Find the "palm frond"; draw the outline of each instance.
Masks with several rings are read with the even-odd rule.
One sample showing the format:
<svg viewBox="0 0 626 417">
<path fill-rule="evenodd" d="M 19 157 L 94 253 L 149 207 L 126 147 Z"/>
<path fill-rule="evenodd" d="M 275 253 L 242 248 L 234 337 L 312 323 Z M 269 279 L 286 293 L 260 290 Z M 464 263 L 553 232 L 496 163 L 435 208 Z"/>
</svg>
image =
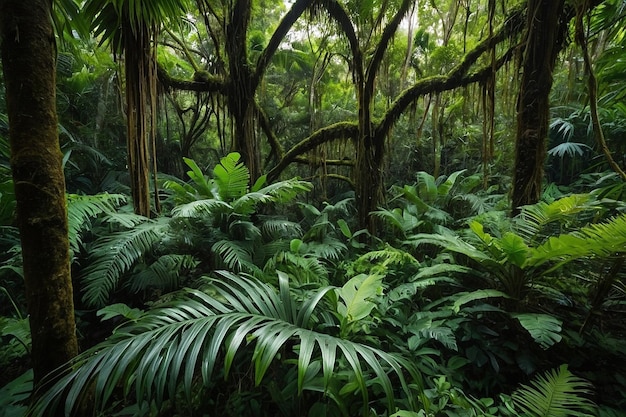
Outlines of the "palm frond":
<svg viewBox="0 0 626 417">
<path fill-rule="evenodd" d="M 168 226 L 167 219 L 161 219 L 157 221 L 146 219 L 145 223 L 140 224 L 129 230 L 125 230 L 101 237 L 95 243 L 90 249 L 91 253 L 88 259 L 89 264 L 82 272 L 80 278 L 84 292 L 83 299 L 86 304 L 95 307 L 102 307 L 107 301 L 112 292 L 116 289 L 122 276 L 146 253 L 152 249 L 155 244 L 161 240 Z"/>
<path fill-rule="evenodd" d="M 262 223 L 260 226 L 263 236 L 269 239 L 273 240 L 281 238 L 290 238 L 301 237 L 303 232 L 302 227 L 298 223 L 279 218 L 262 218 Z"/>
<path fill-rule="evenodd" d="M 307 242 L 307 252 L 321 259 L 331 260 L 340 260 L 347 250 L 346 244 L 331 236 L 325 234 L 321 241 L 313 241 Z"/>
<path fill-rule="evenodd" d="M 538 376 L 528 385 L 524 385 L 514 393 L 512 397 L 516 406 L 531 417 L 579 417 L 596 416 L 596 407 L 588 397 L 591 393 L 593 386 L 587 381 L 572 374 L 566 365 L 561 365 L 559 368 Z"/>
<path fill-rule="evenodd" d="M 276 253 L 265 265 L 263 270 L 267 272 L 279 270 L 288 274 L 294 278 L 298 283 L 326 283 L 328 280 L 328 269 L 319 258 L 296 253 L 287 250 Z"/>
<path fill-rule="evenodd" d="M 313 185 L 309 182 L 300 180 L 296 178 L 273 183 L 258 190 L 258 192 L 272 196 L 272 202 L 283 203 L 287 203 L 293 201 L 295 197 L 302 193 L 310 191 L 313 189 Z"/>
<path fill-rule="evenodd" d="M 326 295 L 333 287 L 322 288 L 303 301 L 297 301 L 291 296 L 287 277 L 280 276 L 279 291 L 257 280 L 221 272 L 218 279 L 208 279 L 206 291 L 188 290 L 169 304 L 148 312 L 135 321 L 119 327 L 108 340 L 81 354 L 74 360 L 72 370 L 40 395 L 29 413 L 33 417 L 48 415 L 62 395 L 66 395 L 65 414 L 71 414 L 81 396 L 93 388 L 95 409 L 103 409 L 111 399 L 113 390 L 119 385 L 126 395 L 133 394 L 136 401 L 155 401 L 159 407 L 167 397 L 173 398 L 181 387 L 190 401 L 194 385 L 200 379 L 205 386 L 211 385 L 214 370 L 222 360 L 224 372 L 228 375 L 236 354 L 246 345 L 254 347 L 250 360 L 254 366 L 254 380 L 257 385 L 261 384 L 270 366 L 278 361 L 279 353 L 290 339 L 296 343 L 290 353 L 297 359 L 281 361 L 280 366 L 297 366 L 298 393 L 306 388 L 305 379 L 322 372 L 324 390 L 343 372 L 349 371 L 357 382 L 356 389 L 363 398 L 363 415 L 369 415 L 368 386 L 378 385 L 384 394 L 389 412 L 395 411 L 393 385 L 388 373 L 393 373 L 399 387 L 409 399 L 414 397 L 405 379 L 405 371 L 418 383 L 419 376 L 413 365 L 401 357 L 372 347 L 319 332 L 311 327 L 322 318 L 317 312 Z"/>
<path fill-rule="evenodd" d="M 575 220 L 577 215 L 586 210 L 597 209 L 597 205 L 590 194 L 575 194 L 556 200 L 551 203 L 540 202 L 536 204 L 522 207 L 522 210 L 517 219 L 517 228 L 519 233 L 528 241 L 535 239 L 542 231 L 546 226 L 552 223 L 566 224 Z"/>
</svg>

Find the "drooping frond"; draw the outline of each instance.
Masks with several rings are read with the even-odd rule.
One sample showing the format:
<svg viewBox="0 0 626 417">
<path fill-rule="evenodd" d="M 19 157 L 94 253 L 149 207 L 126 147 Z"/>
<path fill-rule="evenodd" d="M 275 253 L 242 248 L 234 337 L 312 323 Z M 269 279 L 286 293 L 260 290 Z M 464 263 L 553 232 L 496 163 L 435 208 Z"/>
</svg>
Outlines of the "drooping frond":
<svg viewBox="0 0 626 417">
<path fill-rule="evenodd" d="M 416 267 L 420 265 L 419 261 L 409 253 L 389 246 L 381 250 L 371 251 L 359 257 L 354 263 L 357 265 L 362 264 L 367 265 L 371 265 L 371 270 L 380 273 L 385 273 L 390 266 L 394 265 L 400 267 L 407 265 L 412 265 Z"/>
<path fill-rule="evenodd" d="M 332 261 L 340 260 L 347 251 L 347 247 L 344 243 L 333 237 L 328 235 L 324 235 L 321 241 L 313 241 L 307 242 L 308 249 L 307 252 L 321 259 Z"/>
<path fill-rule="evenodd" d="M 124 230 L 98 239 L 90 250 L 89 264 L 82 273 L 80 277 L 84 292 L 83 301 L 90 306 L 99 307 L 104 305 L 113 291 L 117 288 L 122 277 L 145 253 L 151 250 L 156 243 L 160 241 L 168 226 L 167 219 L 161 219 L 157 221 L 146 219 L 145 223 L 140 224 L 129 230 Z"/>
<path fill-rule="evenodd" d="M 81 240 L 80 233 L 86 226 L 90 220 L 95 218 L 100 215 L 106 213 L 110 215 L 115 213 L 118 207 L 126 202 L 126 196 L 119 194 L 109 194 L 83 195 L 70 194 L 67 196 L 68 206 L 68 221 L 70 248 L 73 253 L 77 253 L 82 242 Z"/>
<path fill-rule="evenodd" d="M 626 251 L 626 214 L 622 214 L 603 223 L 591 224 L 571 233 L 550 237 L 546 242 L 534 249 L 527 261 L 529 265 L 540 265 L 552 259 L 563 263 L 584 257 L 592 256 L 602 258 L 617 255 L 623 256 Z"/>
<path fill-rule="evenodd" d="M 313 184 L 294 178 L 291 179 L 273 183 L 258 190 L 261 193 L 269 195 L 272 197 L 272 201 L 278 203 L 287 203 L 292 201 L 297 196 L 302 193 L 310 191 L 313 189 Z"/>
<path fill-rule="evenodd" d="M 206 291 L 186 290 L 179 298 L 162 307 L 153 310 L 117 329 L 109 339 L 78 356 L 71 371 L 40 395 L 31 410 L 31 416 L 44 416 L 57 405 L 61 396 L 66 393 L 65 412 L 69 416 L 83 394 L 93 389 L 93 398 L 96 409 L 102 410 L 111 399 L 114 389 L 119 386 L 128 394 L 133 393 L 137 401 L 155 401 L 158 408 L 165 399 L 177 396 L 181 389 L 190 402 L 195 383 L 210 385 L 215 367 L 222 365 L 227 376 L 236 355 L 246 352 L 253 365 L 255 385 L 261 384 L 270 366 L 278 362 L 286 346 L 292 346 L 289 353 L 295 359 L 281 362 L 279 366 L 296 367 L 298 392 L 305 390 L 312 380 L 320 377 L 325 391 L 339 374 L 349 372 L 356 383 L 353 388 L 363 398 L 363 415 L 369 415 L 368 399 L 371 387 L 376 385 L 387 400 L 388 412 L 395 412 L 394 389 L 390 373 L 407 398 L 415 398 L 405 379 L 405 371 L 417 383 L 420 378 L 412 363 L 397 355 L 317 331 L 314 326 L 322 320 L 330 320 L 329 316 L 318 314 L 318 306 L 335 287 L 324 287 L 300 302 L 291 294 L 287 277 L 279 273 L 279 290 L 257 280 L 222 272 L 218 279 L 208 279 Z"/>
<path fill-rule="evenodd" d="M 575 220 L 577 215 L 586 210 L 598 208 L 589 194 L 575 194 L 556 200 L 551 203 L 540 202 L 536 204 L 522 207 L 522 210 L 517 219 L 518 229 L 519 233 L 529 241 L 535 239 L 547 225 L 554 223 L 567 225 Z"/>
<path fill-rule="evenodd" d="M 301 237 L 303 233 L 302 227 L 298 223 L 279 218 L 263 218 L 262 224 L 260 226 L 263 236 L 273 240 L 281 238 L 290 238 Z"/>
<path fill-rule="evenodd" d="M 205 199 L 190 202 L 189 203 L 177 206 L 172 211 L 173 217 L 187 217 L 210 216 L 220 213 L 232 211 L 232 206 L 223 201 L 215 199 Z"/>
<path fill-rule="evenodd" d="M 596 416 L 596 405 L 587 397 L 591 394 L 593 386 L 587 381 L 572 374 L 566 365 L 561 365 L 559 368 L 538 376 L 528 386 L 524 385 L 513 394 L 513 400 L 516 406 L 529 416 L 534 417 L 566 417 L 570 416 L 583 417 Z"/>
<path fill-rule="evenodd" d="M 131 291 L 136 292 L 142 291 L 151 288 L 161 289 L 167 291 L 171 291 L 179 288 L 179 283 L 180 275 L 186 270 L 190 270 L 196 266 L 198 262 L 192 255 L 186 255 L 168 254 L 159 257 L 157 260 L 131 278 L 129 284 Z"/>
<path fill-rule="evenodd" d="M 255 272 L 261 270 L 254 263 L 250 242 L 226 240 L 220 240 L 213 245 L 211 249 L 215 255 L 223 264 L 223 266 L 234 272 Z"/>
</svg>

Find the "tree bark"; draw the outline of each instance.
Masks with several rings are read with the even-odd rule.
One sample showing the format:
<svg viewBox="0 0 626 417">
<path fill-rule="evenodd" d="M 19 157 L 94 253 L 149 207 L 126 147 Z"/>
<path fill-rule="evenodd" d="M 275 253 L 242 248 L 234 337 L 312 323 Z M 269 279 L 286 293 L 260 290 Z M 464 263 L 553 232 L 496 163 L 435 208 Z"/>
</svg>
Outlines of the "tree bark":
<svg viewBox="0 0 626 417">
<path fill-rule="evenodd" d="M 43 377 L 75 356 L 77 352 L 77 344 L 70 270 L 67 213 L 64 176 L 61 163 L 62 157 L 59 146 L 55 97 L 55 40 L 51 19 L 52 0 L 0 0 L 0 35 L 8 114 L 12 172 L 17 203 L 17 221 L 20 232 L 27 303 L 32 337 L 32 362 L 35 384 L 41 383 Z"/>
<path fill-rule="evenodd" d="M 133 28 L 127 18 L 123 25 L 124 50 L 125 62 L 125 87 L 127 122 L 127 139 L 128 165 L 133 203 L 135 213 L 150 218 L 151 207 L 150 190 L 150 167 L 151 117 L 154 109 L 151 103 L 154 94 L 151 76 L 156 75 L 151 67 L 153 64 L 152 60 L 149 28 L 143 23 L 139 23 Z"/>
<path fill-rule="evenodd" d="M 558 52 L 562 49 L 564 28 L 561 18 L 564 10 L 564 0 L 528 0 L 526 40 L 522 65 L 522 78 L 518 96 L 516 145 L 512 197 L 512 215 L 518 214 L 521 206 L 538 202 L 542 192 L 543 168 L 547 151 L 546 144 L 549 125 L 549 97 L 553 80 L 552 76 Z"/>
</svg>

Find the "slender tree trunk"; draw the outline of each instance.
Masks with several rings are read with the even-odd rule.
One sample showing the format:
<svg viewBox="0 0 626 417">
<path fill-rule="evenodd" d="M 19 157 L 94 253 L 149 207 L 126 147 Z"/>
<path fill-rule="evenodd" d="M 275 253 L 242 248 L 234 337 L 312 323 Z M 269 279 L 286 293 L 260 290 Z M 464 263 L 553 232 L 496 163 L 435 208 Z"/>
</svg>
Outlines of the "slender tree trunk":
<svg viewBox="0 0 626 417">
<path fill-rule="evenodd" d="M 247 33 L 252 5 L 251 0 L 236 0 L 229 19 L 229 23 L 226 29 L 226 49 L 229 60 L 230 81 L 228 91 L 228 104 L 229 110 L 234 120 L 234 150 L 240 153 L 244 162 L 249 170 L 252 183 L 261 175 L 261 168 L 260 151 L 255 128 L 255 113 L 254 97 L 256 88 L 253 84 L 253 76 L 247 54 Z"/>
<path fill-rule="evenodd" d="M 0 34 L 9 123 L 9 135 L 11 150 L 11 163 L 17 203 L 17 219 L 21 239 L 26 295 L 32 338 L 32 361 L 35 385 L 39 383 L 45 375 L 62 365 L 77 354 L 77 344 L 70 270 L 67 213 L 64 177 L 61 162 L 62 157 L 58 140 L 55 95 L 55 40 L 51 19 L 52 0 L 0 0 Z"/>
<path fill-rule="evenodd" d="M 154 122 L 151 118 L 156 108 L 156 90 L 154 82 L 156 76 L 150 42 L 150 29 L 144 24 L 137 24 L 135 28 L 131 27 L 130 23 L 125 22 L 123 26 L 125 69 L 125 86 L 127 121 L 127 139 L 128 165 L 131 187 L 131 191 L 135 213 L 149 217 L 151 212 L 150 183 L 151 154 L 150 150 L 154 143 L 155 130 L 151 127 Z M 158 199 L 155 203 L 155 210 L 158 211 Z"/>
<path fill-rule="evenodd" d="M 546 154 L 546 144 L 549 125 L 549 97 L 553 80 L 552 75 L 557 55 L 561 49 L 563 28 L 561 22 L 564 6 L 564 0 L 528 0 L 526 41 L 522 66 L 523 73 L 518 97 L 517 132 L 512 197 L 512 215 L 517 214 L 521 206 L 535 203 L 539 200 L 542 190 L 543 170 Z"/>
</svg>

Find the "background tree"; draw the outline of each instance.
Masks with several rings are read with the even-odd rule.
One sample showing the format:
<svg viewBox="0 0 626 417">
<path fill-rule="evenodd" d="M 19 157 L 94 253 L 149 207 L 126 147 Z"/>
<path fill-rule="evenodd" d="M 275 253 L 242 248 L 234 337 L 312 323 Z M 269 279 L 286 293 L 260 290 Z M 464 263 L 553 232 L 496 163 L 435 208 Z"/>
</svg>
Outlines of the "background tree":
<svg viewBox="0 0 626 417">
<path fill-rule="evenodd" d="M 184 7 L 182 0 L 138 1 L 104 1 L 89 0 L 84 6 L 84 16 L 94 16 L 92 27 L 96 31 L 96 35 L 103 35 L 103 41 L 109 41 L 115 53 L 124 53 L 124 61 L 128 165 L 134 209 L 137 214 L 149 217 L 151 205 L 149 177 L 151 168 L 156 178 L 156 160 L 155 153 L 157 101 L 156 79 L 157 81 L 156 50 L 157 33 L 165 19 L 174 19 L 182 14 Z M 155 190 L 155 211 L 159 211 L 158 194 Z"/>
<path fill-rule="evenodd" d="M 0 4 L 0 36 L 9 125 L 9 134 L 11 149 L 11 164 L 17 204 L 16 210 L 22 248 L 24 278 L 32 338 L 32 361 L 35 383 L 39 383 L 43 377 L 76 355 L 77 344 L 69 258 L 68 228 L 64 178 L 58 139 L 55 94 L 55 68 L 56 48 L 51 16 L 52 4 L 51 0 L 3 0 Z"/>
<path fill-rule="evenodd" d="M 521 206 L 536 203 L 541 196 L 543 177 L 543 168 L 547 151 L 546 144 L 549 122 L 549 97 L 553 80 L 553 72 L 557 56 L 564 45 L 568 20 L 564 15 L 564 1 L 540 0 L 529 0 L 527 4 L 527 18 L 522 68 L 522 76 L 518 98 L 517 131 L 512 196 L 512 208 L 514 213 L 518 213 Z"/>
</svg>

